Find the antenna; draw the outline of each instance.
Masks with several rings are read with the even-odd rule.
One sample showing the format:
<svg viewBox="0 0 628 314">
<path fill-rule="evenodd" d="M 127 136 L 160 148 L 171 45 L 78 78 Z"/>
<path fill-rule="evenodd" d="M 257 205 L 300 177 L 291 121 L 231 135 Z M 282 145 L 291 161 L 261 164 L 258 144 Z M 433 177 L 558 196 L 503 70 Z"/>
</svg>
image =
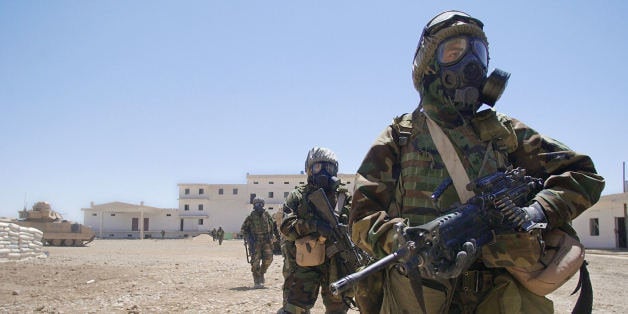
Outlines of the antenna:
<svg viewBox="0 0 628 314">
<path fill-rule="evenodd" d="M 27 192 L 25 192 L 24 201 L 24 208 L 22 209 L 26 210 L 27 208 Z"/>
</svg>

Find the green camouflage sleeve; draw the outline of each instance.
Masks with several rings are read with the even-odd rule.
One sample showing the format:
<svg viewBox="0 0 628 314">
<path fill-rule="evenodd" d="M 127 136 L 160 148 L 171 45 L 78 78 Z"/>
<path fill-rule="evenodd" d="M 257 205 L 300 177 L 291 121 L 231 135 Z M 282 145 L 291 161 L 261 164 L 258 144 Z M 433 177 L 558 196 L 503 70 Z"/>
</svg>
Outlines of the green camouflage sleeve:
<svg viewBox="0 0 628 314">
<path fill-rule="evenodd" d="M 244 221 L 241 227 L 241 233 L 243 236 L 248 234 L 248 233 L 250 229 L 250 216 L 247 216 Z"/>
<path fill-rule="evenodd" d="M 288 196 L 284 204 L 284 217 L 281 224 L 280 231 L 290 242 L 317 231 L 316 230 L 316 221 L 310 218 L 313 217 L 299 217 L 298 209 L 305 196 L 298 190 L 293 190 Z"/>
<path fill-rule="evenodd" d="M 392 228 L 401 218 L 391 218 L 389 211 L 395 208 L 394 195 L 396 180 L 399 175 L 399 166 L 397 162 L 399 150 L 395 139 L 397 135 L 389 125 L 381 134 L 370 148 L 358 170 L 354 190 L 349 219 L 352 240 L 360 247 L 372 255 L 379 257 L 384 256 L 390 252 Z"/>
<path fill-rule="evenodd" d="M 518 147 L 514 152 L 510 153 L 509 158 L 513 165 L 526 169 L 528 175 L 545 179 L 544 189 L 536 195 L 535 200 L 539 202 L 545 210 L 550 227 L 554 228 L 570 222 L 579 215 L 598 201 L 605 184 L 604 179 L 598 175 L 590 157 L 573 151 L 565 145 L 551 138 L 542 135 L 515 119 L 509 118 L 517 135 L 518 141 Z"/>
</svg>

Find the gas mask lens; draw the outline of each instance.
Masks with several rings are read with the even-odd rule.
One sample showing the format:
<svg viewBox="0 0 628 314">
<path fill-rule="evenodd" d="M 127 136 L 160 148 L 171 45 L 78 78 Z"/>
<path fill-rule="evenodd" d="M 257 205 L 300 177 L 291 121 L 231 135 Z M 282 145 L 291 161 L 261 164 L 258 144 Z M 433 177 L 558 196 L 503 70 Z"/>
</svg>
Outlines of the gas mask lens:
<svg viewBox="0 0 628 314">
<path fill-rule="evenodd" d="M 437 52 L 437 60 L 442 65 L 451 65 L 459 61 L 471 50 L 472 52 L 486 68 L 488 65 L 488 54 L 486 45 L 480 40 L 463 36 L 449 38 L 438 45 Z"/>
<path fill-rule="evenodd" d="M 324 170 L 330 175 L 336 175 L 337 173 L 337 168 L 333 163 L 325 162 L 321 162 L 317 163 L 314 163 L 311 168 L 312 174 L 314 175 L 318 174 L 323 170 Z"/>
</svg>

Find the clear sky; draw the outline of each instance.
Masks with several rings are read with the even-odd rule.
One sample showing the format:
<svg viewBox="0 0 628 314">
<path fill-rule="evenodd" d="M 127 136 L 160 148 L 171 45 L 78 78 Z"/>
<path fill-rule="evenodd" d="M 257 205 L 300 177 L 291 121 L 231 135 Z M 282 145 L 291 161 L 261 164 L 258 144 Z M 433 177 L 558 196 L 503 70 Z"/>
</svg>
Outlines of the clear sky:
<svg viewBox="0 0 628 314">
<path fill-rule="evenodd" d="M 302 170 L 306 153 L 313 146 L 325 146 L 337 152 L 341 173 L 354 173 L 374 139 L 396 115 L 412 111 L 420 100 L 411 82 L 411 62 L 421 30 L 429 19 L 445 9 L 460 9 L 483 21 L 490 45 L 490 71 L 496 68 L 512 73 L 507 89 L 495 108 L 593 158 L 599 173 L 608 180 L 603 194 L 622 193 L 622 163 L 628 159 L 626 132 L 628 78 L 627 1 L 291 1 L 152 1 L 18 1 L 0 0 L 0 216 L 17 217 L 17 211 L 38 201 L 48 201 L 68 219 L 83 222 L 81 207 L 116 201 L 170 208 L 178 207 L 178 183 L 246 183 L 246 174 L 296 174 Z"/>
</svg>

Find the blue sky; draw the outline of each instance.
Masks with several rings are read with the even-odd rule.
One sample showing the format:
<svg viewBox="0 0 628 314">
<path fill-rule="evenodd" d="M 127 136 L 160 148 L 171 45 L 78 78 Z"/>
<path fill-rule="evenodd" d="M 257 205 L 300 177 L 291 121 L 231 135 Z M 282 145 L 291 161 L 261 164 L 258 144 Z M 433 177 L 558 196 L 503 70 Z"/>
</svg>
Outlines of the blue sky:
<svg viewBox="0 0 628 314">
<path fill-rule="evenodd" d="M 245 183 L 246 174 L 292 174 L 301 172 L 306 153 L 313 146 L 326 146 L 337 152 L 341 173 L 354 173 L 374 139 L 396 115 L 414 110 L 419 99 L 411 80 L 411 60 L 422 28 L 431 17 L 446 9 L 461 9 L 482 20 L 490 43 L 490 69 L 499 68 L 512 74 L 507 88 L 495 108 L 593 158 L 599 173 L 608 180 L 603 194 L 622 193 L 622 163 L 628 159 L 625 137 L 628 61 L 626 37 L 628 2 L 622 1 L 300 1 L 28 1 L 0 1 L 0 216 L 17 217 L 17 210 L 41 200 L 48 201 L 68 219 L 82 221 L 81 209 L 95 203 L 119 201 L 171 208 L 178 207 L 178 183 Z"/>
</svg>

